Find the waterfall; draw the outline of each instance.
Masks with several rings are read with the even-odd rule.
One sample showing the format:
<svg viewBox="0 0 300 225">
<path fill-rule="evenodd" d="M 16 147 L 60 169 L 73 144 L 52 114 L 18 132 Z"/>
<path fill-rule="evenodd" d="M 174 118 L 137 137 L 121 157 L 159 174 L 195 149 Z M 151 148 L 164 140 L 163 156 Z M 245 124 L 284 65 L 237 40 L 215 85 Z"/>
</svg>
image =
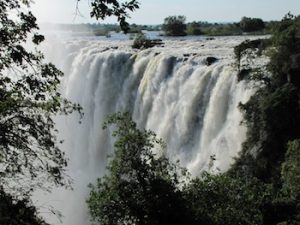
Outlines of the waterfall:
<svg viewBox="0 0 300 225">
<path fill-rule="evenodd" d="M 96 178 L 104 175 L 107 162 L 107 155 L 111 154 L 113 141 L 108 130 L 102 130 L 102 124 L 108 114 L 120 111 L 129 111 L 139 127 L 152 130 L 167 143 L 166 153 L 171 160 L 180 160 L 181 165 L 187 167 L 193 176 L 198 176 L 204 169 L 215 173 L 224 171 L 228 169 L 241 148 L 241 144 L 245 138 L 245 128 L 240 124 L 242 116 L 237 106 L 241 102 L 247 101 L 252 93 L 251 84 L 244 81 L 238 82 L 234 65 L 233 47 L 246 38 L 240 37 L 225 37 L 212 40 L 180 40 L 166 41 L 163 47 L 156 47 L 147 50 L 135 51 L 130 48 L 130 42 L 74 40 L 60 42 L 52 40 L 52 44 L 45 47 L 48 59 L 55 63 L 65 74 L 61 88 L 62 94 L 73 102 L 80 103 L 84 110 L 85 115 L 80 125 L 78 115 L 72 115 L 67 117 L 57 118 L 57 122 L 61 138 L 65 140 L 62 147 L 70 160 L 68 170 L 70 175 L 74 181 L 74 191 L 55 190 L 48 196 L 43 195 L 39 200 L 40 204 L 48 203 L 61 210 L 65 217 L 63 225 L 87 225 L 89 220 L 85 203 L 88 193 L 87 183 L 94 182 Z M 218 61 L 209 66 L 205 63 L 208 56 L 216 57 Z"/>
</svg>

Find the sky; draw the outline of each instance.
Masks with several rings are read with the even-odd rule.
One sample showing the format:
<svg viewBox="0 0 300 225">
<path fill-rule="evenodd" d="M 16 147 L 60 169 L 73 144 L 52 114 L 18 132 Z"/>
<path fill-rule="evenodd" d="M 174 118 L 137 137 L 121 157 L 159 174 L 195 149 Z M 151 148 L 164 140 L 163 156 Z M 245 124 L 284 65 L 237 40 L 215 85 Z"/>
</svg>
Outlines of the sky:
<svg viewBox="0 0 300 225">
<path fill-rule="evenodd" d="M 244 16 L 261 18 L 266 21 L 275 20 L 280 20 L 283 16 L 289 12 L 295 15 L 300 15 L 300 0 L 138 0 L 140 3 L 140 9 L 130 14 L 132 19 L 127 20 L 131 23 L 142 24 L 159 24 L 163 23 L 164 18 L 171 15 L 183 15 L 187 17 L 187 22 L 196 21 L 221 22 L 237 22 Z M 63 23 L 94 23 L 98 21 L 89 17 L 89 0 L 80 0 L 79 8 L 82 16 L 75 16 L 76 6 L 76 0 L 34 0 L 35 2 L 32 6 L 32 10 L 40 22 Z M 116 19 L 110 18 L 104 21 L 106 23 L 115 23 Z"/>
</svg>

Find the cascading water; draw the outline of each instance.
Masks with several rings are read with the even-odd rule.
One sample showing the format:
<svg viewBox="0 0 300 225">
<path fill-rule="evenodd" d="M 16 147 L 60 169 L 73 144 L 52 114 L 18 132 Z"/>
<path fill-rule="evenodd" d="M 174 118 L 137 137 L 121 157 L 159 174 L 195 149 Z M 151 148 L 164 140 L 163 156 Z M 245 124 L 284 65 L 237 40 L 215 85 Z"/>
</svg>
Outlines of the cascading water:
<svg viewBox="0 0 300 225">
<path fill-rule="evenodd" d="M 62 83 L 62 92 L 64 96 L 73 101 L 82 105 L 85 114 L 80 125 L 76 115 L 57 119 L 61 137 L 65 141 L 62 147 L 70 160 L 68 170 L 74 181 L 74 191 L 55 190 L 51 195 L 39 198 L 39 204 L 49 204 L 62 211 L 64 215 L 64 225 L 86 225 L 89 221 L 85 203 L 88 192 L 87 184 L 104 175 L 107 162 L 107 155 L 111 154 L 113 141 L 108 131 L 103 131 L 101 126 L 106 116 L 114 112 L 123 111 L 129 111 L 140 127 L 153 130 L 167 143 L 167 154 L 171 160 L 179 159 L 182 165 L 188 168 L 192 175 L 197 175 L 204 170 L 215 172 L 227 170 L 240 149 L 245 136 L 245 128 L 240 125 L 242 117 L 237 107 L 240 102 L 245 102 L 252 93 L 251 84 L 244 82 L 237 82 L 236 71 L 233 66 L 233 47 L 246 38 L 230 38 L 210 40 L 180 40 L 166 41 L 164 47 L 155 47 L 149 50 L 135 51 L 130 48 L 129 42 L 87 41 L 68 41 L 52 44 L 53 53 L 48 47 L 47 54 L 49 59 L 65 72 L 65 77 Z M 204 62 L 208 56 L 215 56 L 219 60 L 209 66 Z"/>
</svg>

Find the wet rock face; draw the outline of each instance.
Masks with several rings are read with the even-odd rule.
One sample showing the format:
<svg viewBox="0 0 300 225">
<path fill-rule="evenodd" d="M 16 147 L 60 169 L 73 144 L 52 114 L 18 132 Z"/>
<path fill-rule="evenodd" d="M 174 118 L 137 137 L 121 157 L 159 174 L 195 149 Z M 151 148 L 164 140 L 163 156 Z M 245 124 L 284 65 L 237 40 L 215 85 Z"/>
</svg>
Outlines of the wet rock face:
<svg viewBox="0 0 300 225">
<path fill-rule="evenodd" d="M 205 63 L 208 67 L 209 66 L 216 62 L 217 61 L 219 60 L 215 57 L 207 57 L 205 61 Z"/>
</svg>

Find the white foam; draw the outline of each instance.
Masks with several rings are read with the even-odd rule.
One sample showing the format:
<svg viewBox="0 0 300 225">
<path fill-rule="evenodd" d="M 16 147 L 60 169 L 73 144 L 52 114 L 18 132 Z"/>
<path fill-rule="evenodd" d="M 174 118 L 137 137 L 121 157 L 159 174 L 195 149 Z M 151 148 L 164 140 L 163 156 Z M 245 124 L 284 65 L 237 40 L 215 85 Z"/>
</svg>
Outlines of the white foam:
<svg viewBox="0 0 300 225">
<path fill-rule="evenodd" d="M 85 115 L 81 125 L 77 123 L 78 119 L 76 115 L 57 119 L 61 137 L 65 140 L 63 148 L 70 160 L 69 167 L 69 174 L 74 180 L 74 191 L 54 190 L 53 194 L 37 198 L 41 205 L 48 200 L 65 215 L 63 225 L 82 225 L 89 224 L 85 202 L 89 190 L 86 185 L 104 174 L 107 161 L 107 155 L 112 152 L 112 140 L 109 132 L 101 130 L 101 125 L 108 114 L 119 111 L 130 111 L 140 127 L 153 130 L 167 142 L 167 154 L 171 160 L 179 160 L 195 176 L 205 169 L 213 172 L 226 171 L 241 148 L 241 144 L 245 138 L 245 128 L 240 125 L 242 117 L 237 107 L 238 103 L 247 101 L 252 92 L 251 85 L 245 82 L 237 82 L 236 70 L 234 66 L 233 47 L 249 37 L 222 37 L 212 40 L 203 40 L 165 41 L 164 47 L 157 47 L 141 51 L 131 50 L 130 41 L 117 42 L 99 41 L 66 41 L 62 43 L 58 41 L 51 45 L 46 45 L 48 59 L 52 61 L 66 73 L 62 83 L 62 92 L 64 96 L 75 102 L 79 103 L 83 106 Z M 205 65 L 205 61 L 208 56 L 217 57 L 218 61 L 210 66 Z M 211 156 L 215 157 L 215 162 L 211 164 Z"/>
</svg>

